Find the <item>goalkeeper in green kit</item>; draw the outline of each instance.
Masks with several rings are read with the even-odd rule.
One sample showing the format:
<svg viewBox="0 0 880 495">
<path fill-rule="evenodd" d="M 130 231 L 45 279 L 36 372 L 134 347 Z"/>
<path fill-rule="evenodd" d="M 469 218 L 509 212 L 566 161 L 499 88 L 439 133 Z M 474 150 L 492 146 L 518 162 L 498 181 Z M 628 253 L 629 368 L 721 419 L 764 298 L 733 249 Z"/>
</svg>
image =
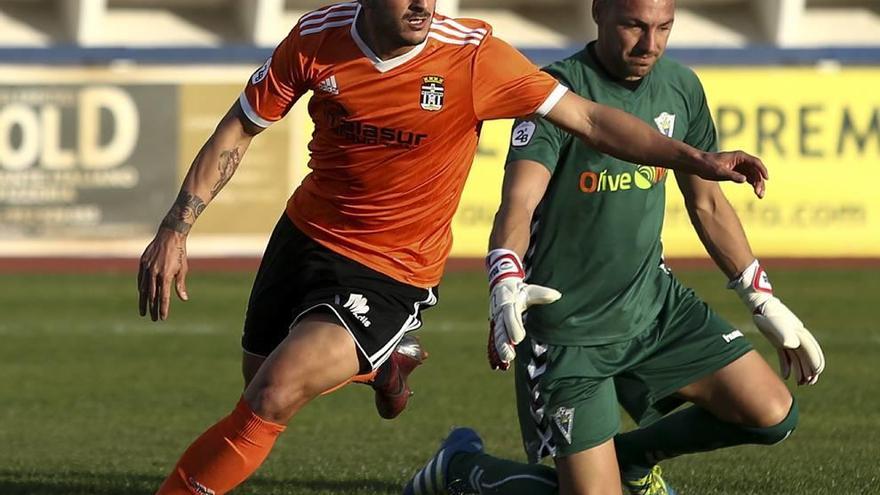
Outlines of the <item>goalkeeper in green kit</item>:
<svg viewBox="0 0 880 495">
<path fill-rule="evenodd" d="M 491 237 L 488 263 L 491 292 L 489 358 L 493 369 L 515 368 L 519 418 L 524 446 L 531 463 L 552 456 L 557 469 L 502 460 L 483 453 L 482 443 L 473 429 L 456 429 L 411 484 L 427 487 L 414 493 L 553 494 L 573 495 L 622 493 L 661 495 L 676 493 L 660 476 L 659 461 L 676 456 L 744 444 L 776 444 L 789 436 L 798 422 L 798 404 L 779 377 L 737 329 L 722 319 L 688 288 L 682 286 L 663 263 L 661 237 L 664 212 L 666 171 L 661 164 L 627 163 L 601 153 L 542 120 L 519 120 L 514 124 L 500 207 Z M 690 70 L 662 56 L 674 19 L 674 0 L 596 0 L 592 8 L 600 35 L 582 51 L 545 69 L 577 94 L 638 116 L 666 135 L 704 151 L 717 151 L 716 131 L 700 81 Z M 825 365 L 821 347 L 799 319 L 774 295 L 766 273 L 752 252 L 737 215 L 717 184 L 692 175 L 675 173 L 691 222 L 709 254 L 752 314 L 755 324 L 777 349 L 783 378 L 793 375 L 799 385 L 815 384 Z M 637 421 L 641 428 L 620 434 L 618 402 Z"/>
</svg>

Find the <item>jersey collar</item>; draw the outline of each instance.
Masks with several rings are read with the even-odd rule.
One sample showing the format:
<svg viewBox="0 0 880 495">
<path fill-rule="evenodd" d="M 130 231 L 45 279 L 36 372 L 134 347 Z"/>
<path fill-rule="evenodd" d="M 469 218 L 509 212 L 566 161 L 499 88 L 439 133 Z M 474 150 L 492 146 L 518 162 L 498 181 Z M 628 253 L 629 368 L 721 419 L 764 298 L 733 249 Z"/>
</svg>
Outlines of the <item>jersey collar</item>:
<svg viewBox="0 0 880 495">
<path fill-rule="evenodd" d="M 357 30 L 357 19 L 361 12 L 361 5 L 359 4 L 357 8 L 354 20 L 351 25 L 350 32 L 351 36 L 355 43 L 361 51 L 371 62 L 379 72 L 384 73 L 402 65 L 416 57 L 424 48 L 427 44 L 428 38 L 418 45 L 417 45 L 407 52 L 391 59 L 383 60 L 377 56 L 363 40 Z"/>
</svg>

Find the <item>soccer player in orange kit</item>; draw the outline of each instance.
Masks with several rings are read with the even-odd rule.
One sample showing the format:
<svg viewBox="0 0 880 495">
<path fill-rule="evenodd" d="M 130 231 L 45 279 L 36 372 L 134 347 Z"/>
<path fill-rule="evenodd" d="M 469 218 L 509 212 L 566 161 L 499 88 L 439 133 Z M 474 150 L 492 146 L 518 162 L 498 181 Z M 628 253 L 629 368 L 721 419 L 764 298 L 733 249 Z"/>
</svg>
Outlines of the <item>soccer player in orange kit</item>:
<svg viewBox="0 0 880 495">
<path fill-rule="evenodd" d="M 176 200 L 141 258 L 138 280 L 140 313 L 155 319 L 167 319 L 172 284 L 181 300 L 188 299 L 185 284 L 187 270 L 186 239 L 193 222 L 233 175 L 254 135 L 283 117 L 303 93 L 314 91 L 307 107 L 316 127 L 309 147 L 311 172 L 293 194 L 270 239 L 251 293 L 242 341 L 246 389 L 233 411 L 192 442 L 160 489 L 159 494 L 223 494 L 244 481 L 261 465 L 288 421 L 311 399 L 361 376 L 375 374 L 392 355 L 405 334 L 421 326 L 420 310 L 437 303 L 436 291 L 451 244 L 450 225 L 477 147 L 482 121 L 538 114 L 602 151 L 635 163 L 654 163 L 709 179 L 750 182 L 759 196 L 763 194 L 766 171 L 761 161 L 744 153 L 704 153 L 666 137 L 634 117 L 577 97 L 493 34 L 489 25 L 477 20 L 448 18 L 434 12 L 436 0 L 362 0 L 328 6 L 304 15 L 263 66 L 254 73 L 243 92 L 195 158 Z"/>
</svg>

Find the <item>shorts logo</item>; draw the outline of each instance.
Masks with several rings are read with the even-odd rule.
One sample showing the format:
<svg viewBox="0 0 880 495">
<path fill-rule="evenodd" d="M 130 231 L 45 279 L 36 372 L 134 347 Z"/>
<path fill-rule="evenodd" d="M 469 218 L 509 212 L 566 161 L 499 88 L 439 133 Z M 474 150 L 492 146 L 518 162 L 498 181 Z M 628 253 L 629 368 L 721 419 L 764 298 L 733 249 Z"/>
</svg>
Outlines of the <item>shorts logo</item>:
<svg viewBox="0 0 880 495">
<path fill-rule="evenodd" d="M 262 66 L 253 73 L 251 80 L 251 84 L 255 85 L 259 84 L 267 75 L 272 61 L 271 55 Z"/>
<path fill-rule="evenodd" d="M 355 318 L 359 320 L 365 327 L 369 327 L 372 324 L 366 315 L 370 309 L 367 298 L 360 294 L 351 293 L 344 307 L 344 308 L 349 310 Z"/>
<path fill-rule="evenodd" d="M 744 337 L 743 333 L 739 330 L 735 330 L 729 333 L 721 335 L 727 344 L 738 338 Z"/>
<path fill-rule="evenodd" d="M 554 422 L 566 441 L 570 445 L 572 442 L 572 432 L 574 420 L 574 408 L 559 407 L 552 415 Z"/>
<path fill-rule="evenodd" d="M 445 95 L 444 77 L 432 75 L 423 77 L 423 83 L 421 87 L 421 96 L 420 105 L 422 109 L 429 111 L 438 111 L 442 109 Z"/>
<path fill-rule="evenodd" d="M 655 118 L 654 121 L 661 133 L 668 137 L 672 138 L 674 130 L 675 118 L 675 114 L 670 114 L 666 112 L 663 112 Z"/>
<path fill-rule="evenodd" d="M 208 488 L 191 477 L 187 478 L 187 482 L 193 490 L 200 494 L 205 495 L 215 495 L 215 491 Z"/>
</svg>

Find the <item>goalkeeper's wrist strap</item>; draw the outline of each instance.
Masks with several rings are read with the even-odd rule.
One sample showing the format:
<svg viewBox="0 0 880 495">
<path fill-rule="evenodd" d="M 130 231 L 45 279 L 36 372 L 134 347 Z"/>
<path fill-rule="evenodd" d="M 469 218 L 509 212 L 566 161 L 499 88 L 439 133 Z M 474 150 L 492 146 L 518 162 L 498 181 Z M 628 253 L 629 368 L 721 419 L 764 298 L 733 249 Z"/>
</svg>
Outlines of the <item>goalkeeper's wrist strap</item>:
<svg viewBox="0 0 880 495">
<path fill-rule="evenodd" d="M 525 278 L 525 274 L 519 256 L 513 251 L 506 249 L 493 249 L 488 254 L 486 258 L 486 263 L 490 285 L 493 286 L 500 281 L 505 279 L 514 277 L 521 279 Z"/>
<path fill-rule="evenodd" d="M 773 291 L 767 275 L 757 258 L 743 271 L 741 275 L 728 283 L 727 288 L 734 289 L 742 300 L 750 310 L 755 311 L 766 302 L 773 297 Z"/>
</svg>

